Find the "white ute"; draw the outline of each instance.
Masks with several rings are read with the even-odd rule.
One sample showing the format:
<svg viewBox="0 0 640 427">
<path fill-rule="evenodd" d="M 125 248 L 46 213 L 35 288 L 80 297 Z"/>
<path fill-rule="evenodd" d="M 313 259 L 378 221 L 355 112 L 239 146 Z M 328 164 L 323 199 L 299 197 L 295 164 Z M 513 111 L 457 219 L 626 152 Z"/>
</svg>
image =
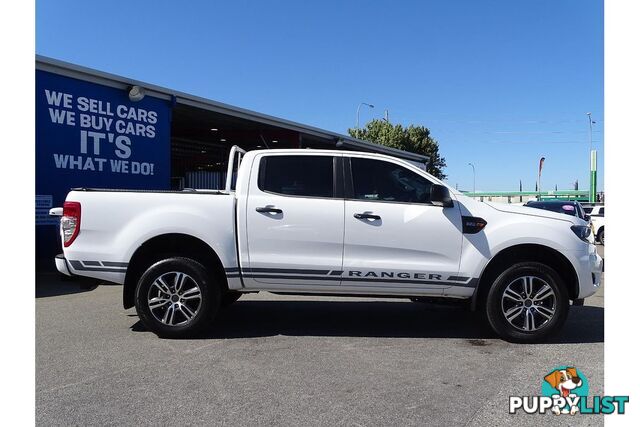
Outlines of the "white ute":
<svg viewBox="0 0 640 427">
<path fill-rule="evenodd" d="M 595 235 L 595 241 L 603 245 L 604 245 L 605 237 L 604 230 L 605 232 L 605 216 L 604 218 L 605 207 L 602 205 L 595 205 L 595 206 L 584 207 L 586 213 L 590 215 L 592 227 L 592 230 Z"/>
<path fill-rule="evenodd" d="M 55 258 L 59 272 L 123 284 L 123 307 L 135 307 L 144 326 L 162 337 L 188 336 L 211 322 L 221 306 L 232 303 L 245 292 L 272 291 L 277 293 L 406 297 L 413 300 L 456 299 L 483 313 L 494 331 L 504 339 L 519 342 L 540 341 L 561 328 L 567 316 L 571 299 L 578 302 L 594 293 L 601 283 L 602 260 L 588 239 L 590 230 L 579 218 L 525 207 L 477 202 L 407 162 L 379 154 L 323 150 L 261 150 L 248 152 L 232 147 L 227 176 L 233 176 L 237 164 L 236 186 L 229 182 L 225 191 L 157 191 L 74 189 L 68 195 L 63 208 L 52 209 L 51 215 L 61 215 L 62 253 Z"/>
</svg>

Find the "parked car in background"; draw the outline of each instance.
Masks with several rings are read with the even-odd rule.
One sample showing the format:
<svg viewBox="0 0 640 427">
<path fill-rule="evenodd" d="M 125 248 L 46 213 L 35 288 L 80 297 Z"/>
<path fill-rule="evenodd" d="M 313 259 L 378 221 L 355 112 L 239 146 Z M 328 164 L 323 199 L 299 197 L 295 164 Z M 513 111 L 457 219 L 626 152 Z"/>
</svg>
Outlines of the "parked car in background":
<svg viewBox="0 0 640 427">
<path fill-rule="evenodd" d="M 585 211 L 591 218 L 593 232 L 595 236 L 595 240 L 603 245 L 604 245 L 604 213 L 605 209 L 604 205 L 588 205 L 583 207 Z"/>
<path fill-rule="evenodd" d="M 577 217 L 589 223 L 590 218 L 588 214 L 579 202 L 574 201 L 552 200 L 546 200 L 544 201 L 529 201 L 524 204 L 524 206 L 561 213 Z"/>
<path fill-rule="evenodd" d="M 588 240 L 593 243 L 595 242 L 595 231 L 591 223 L 591 217 L 586 212 L 580 203 L 575 201 L 553 200 L 538 201 L 534 200 L 530 200 L 523 205 L 524 206 L 560 213 L 579 218 L 589 224 L 591 231 L 590 235 L 588 236 Z"/>
</svg>

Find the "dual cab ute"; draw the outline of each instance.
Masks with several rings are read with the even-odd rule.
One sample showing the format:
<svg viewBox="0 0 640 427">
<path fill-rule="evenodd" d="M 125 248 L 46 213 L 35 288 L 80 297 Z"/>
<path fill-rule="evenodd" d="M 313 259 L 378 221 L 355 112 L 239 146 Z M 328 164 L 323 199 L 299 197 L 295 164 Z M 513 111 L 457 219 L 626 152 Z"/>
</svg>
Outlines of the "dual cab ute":
<svg viewBox="0 0 640 427">
<path fill-rule="evenodd" d="M 566 320 L 571 300 L 581 300 L 593 294 L 600 284 L 602 260 L 588 241 L 590 229 L 580 218 L 522 207 L 479 202 L 467 197 L 410 163 L 379 154 L 320 150 L 259 150 L 246 153 L 234 146 L 230 154 L 228 176 L 238 176 L 234 187 L 230 181 L 224 191 L 145 191 L 74 189 L 68 195 L 63 208 L 52 209 L 52 214 L 62 215 L 60 228 L 64 253 L 55 257 L 58 270 L 67 275 L 79 275 L 122 284 L 124 308 L 135 307 L 143 324 L 163 338 L 189 335 L 210 323 L 222 305 L 230 304 L 246 292 L 269 291 L 278 293 L 452 299 L 468 301 L 470 308 L 482 311 L 495 332 L 504 339 L 521 342 L 540 340 L 559 329 Z"/>
</svg>

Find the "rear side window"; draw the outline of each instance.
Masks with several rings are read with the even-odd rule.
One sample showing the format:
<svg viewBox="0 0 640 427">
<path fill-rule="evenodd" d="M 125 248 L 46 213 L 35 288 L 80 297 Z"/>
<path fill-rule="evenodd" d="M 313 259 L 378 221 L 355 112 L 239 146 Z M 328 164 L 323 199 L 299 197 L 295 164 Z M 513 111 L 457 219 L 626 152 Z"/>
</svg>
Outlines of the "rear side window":
<svg viewBox="0 0 640 427">
<path fill-rule="evenodd" d="M 432 183 L 428 180 L 404 167 L 389 162 L 352 157 L 351 163 L 352 178 L 355 198 L 363 200 L 417 203 L 430 203 L 430 194 Z"/>
<path fill-rule="evenodd" d="M 261 159 L 258 188 L 263 191 L 291 196 L 318 197 L 333 197 L 333 156 L 308 156 L 267 156 Z"/>
</svg>

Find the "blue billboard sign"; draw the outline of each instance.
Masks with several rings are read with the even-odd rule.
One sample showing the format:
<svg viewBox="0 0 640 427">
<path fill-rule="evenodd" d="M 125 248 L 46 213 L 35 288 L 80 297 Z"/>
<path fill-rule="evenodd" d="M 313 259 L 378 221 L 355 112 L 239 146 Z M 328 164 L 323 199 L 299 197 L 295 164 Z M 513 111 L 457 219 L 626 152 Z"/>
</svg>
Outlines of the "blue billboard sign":
<svg viewBox="0 0 640 427">
<path fill-rule="evenodd" d="M 53 194 L 67 191 L 72 187 L 85 186 L 145 189 L 166 189 L 170 183 L 170 102 L 148 96 L 137 102 L 131 102 L 126 91 L 58 75 L 38 70 L 36 78 L 36 168 L 38 193 L 43 194 Z M 61 202 L 54 197 L 54 202 Z"/>
<path fill-rule="evenodd" d="M 127 91 L 39 70 L 36 73 L 36 225 L 55 225 L 45 213 L 52 206 L 61 206 L 68 191 L 75 187 L 121 188 L 139 189 L 168 189 L 170 185 L 170 138 L 171 102 L 148 96 L 137 102 L 130 102 Z"/>
</svg>

